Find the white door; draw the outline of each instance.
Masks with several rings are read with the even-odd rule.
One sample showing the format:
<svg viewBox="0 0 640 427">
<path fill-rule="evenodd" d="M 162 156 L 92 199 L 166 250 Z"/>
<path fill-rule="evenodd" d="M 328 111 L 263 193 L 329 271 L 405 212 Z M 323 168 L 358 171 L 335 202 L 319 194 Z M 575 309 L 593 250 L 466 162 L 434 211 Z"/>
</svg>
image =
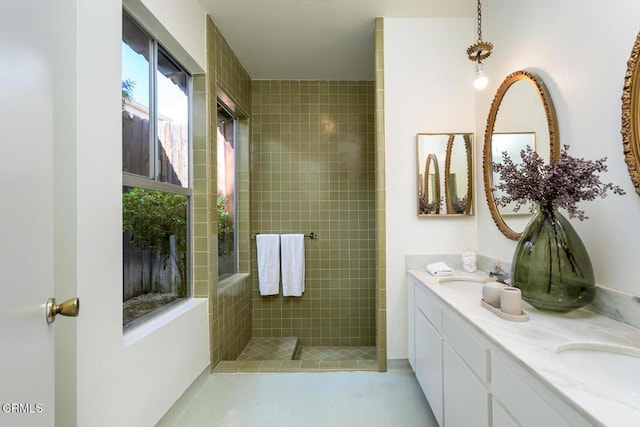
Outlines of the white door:
<svg viewBox="0 0 640 427">
<path fill-rule="evenodd" d="M 50 426 L 54 424 L 54 324 L 48 325 L 45 319 L 45 304 L 48 297 L 53 296 L 54 273 L 53 180 L 53 95 L 52 72 L 52 28 L 51 19 L 54 2 L 33 0 L 8 0 L 3 3 L 0 19 L 0 275 L 0 293 L 2 300 L 0 317 L 0 426 Z"/>
</svg>

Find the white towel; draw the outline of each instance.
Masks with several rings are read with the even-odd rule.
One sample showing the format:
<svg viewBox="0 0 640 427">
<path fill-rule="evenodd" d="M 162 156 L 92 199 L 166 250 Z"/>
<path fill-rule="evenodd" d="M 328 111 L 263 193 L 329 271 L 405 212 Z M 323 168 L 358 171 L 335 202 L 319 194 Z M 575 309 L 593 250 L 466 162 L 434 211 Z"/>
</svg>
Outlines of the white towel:
<svg viewBox="0 0 640 427">
<path fill-rule="evenodd" d="M 450 275 L 453 273 L 453 269 L 449 267 L 446 263 L 442 262 L 435 262 L 437 263 L 433 263 L 426 266 L 426 270 L 431 274 L 435 276 L 443 276 Z"/>
<path fill-rule="evenodd" d="M 280 270 L 280 236 L 276 234 L 258 234 L 256 238 L 259 288 L 261 295 L 277 295 L 279 292 Z"/>
<path fill-rule="evenodd" d="M 282 274 L 283 296 L 301 296 L 305 289 L 305 265 L 304 238 L 304 234 L 285 234 L 281 235 L 282 255 Z"/>
</svg>

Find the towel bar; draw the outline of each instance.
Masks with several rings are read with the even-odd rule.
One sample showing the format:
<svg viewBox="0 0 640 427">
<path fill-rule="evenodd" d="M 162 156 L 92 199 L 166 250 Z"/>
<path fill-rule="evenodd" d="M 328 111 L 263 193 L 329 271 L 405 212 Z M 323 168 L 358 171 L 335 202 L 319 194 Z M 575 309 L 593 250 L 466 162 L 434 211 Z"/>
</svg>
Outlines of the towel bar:
<svg viewBox="0 0 640 427">
<path fill-rule="evenodd" d="M 305 234 L 304 237 L 306 238 L 313 239 L 317 239 L 318 237 L 317 233 L 311 232 L 309 234 Z M 251 236 L 252 241 L 253 240 L 255 240 L 257 235 L 262 233 L 257 233 Z"/>
</svg>

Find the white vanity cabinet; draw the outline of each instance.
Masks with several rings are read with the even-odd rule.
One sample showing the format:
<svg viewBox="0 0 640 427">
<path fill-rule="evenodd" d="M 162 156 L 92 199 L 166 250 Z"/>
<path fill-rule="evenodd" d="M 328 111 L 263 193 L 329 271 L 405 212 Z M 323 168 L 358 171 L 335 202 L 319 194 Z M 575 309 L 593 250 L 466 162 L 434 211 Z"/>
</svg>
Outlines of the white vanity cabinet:
<svg viewBox="0 0 640 427">
<path fill-rule="evenodd" d="M 490 395 L 484 384 L 458 351 L 464 354 L 472 354 L 476 351 L 477 340 L 469 345 L 467 341 L 470 336 L 449 314 L 445 312 L 435 296 L 422 285 L 413 281 L 409 291 L 414 301 L 410 322 L 413 327 L 413 336 L 409 335 L 409 344 L 414 357 L 413 367 L 419 383 L 430 405 L 436 419 L 441 426 L 489 426 Z M 486 357 L 472 357 L 471 366 L 484 366 L 481 376 L 486 379 L 488 366 Z"/>
<path fill-rule="evenodd" d="M 409 322 L 410 326 L 409 342 L 412 365 L 419 383 L 440 426 L 453 427 L 464 426 L 484 427 L 541 426 L 585 426 L 592 425 L 567 404 L 556 392 L 550 389 L 520 365 L 505 351 L 489 341 L 479 330 L 426 285 L 411 276 L 409 282 Z"/>
</svg>

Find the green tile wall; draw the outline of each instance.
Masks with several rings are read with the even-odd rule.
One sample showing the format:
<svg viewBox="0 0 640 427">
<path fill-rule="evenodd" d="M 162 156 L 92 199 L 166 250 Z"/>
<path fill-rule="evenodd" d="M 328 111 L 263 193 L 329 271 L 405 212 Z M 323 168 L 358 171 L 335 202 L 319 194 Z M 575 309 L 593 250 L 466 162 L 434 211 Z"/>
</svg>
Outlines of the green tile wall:
<svg viewBox="0 0 640 427">
<path fill-rule="evenodd" d="M 196 295 L 200 295 L 206 290 L 209 300 L 211 364 L 212 369 L 222 360 L 235 360 L 251 338 L 251 291 L 249 278 L 250 268 L 249 209 L 249 118 L 251 114 L 251 79 L 210 17 L 207 17 L 207 74 L 204 88 L 206 95 L 206 137 L 194 141 L 194 168 L 197 173 L 194 182 L 194 276 Z M 238 222 L 238 237 L 239 271 L 246 274 L 235 277 L 231 283 L 218 284 L 217 271 L 217 213 L 216 206 L 217 154 L 216 145 L 217 113 L 216 104 L 220 91 L 224 92 L 239 120 L 237 136 L 237 163 L 238 179 L 237 198 L 239 207 Z"/>
<path fill-rule="evenodd" d="M 276 296 L 263 298 L 258 293 L 255 240 L 252 244 L 252 287 L 253 337 L 298 336 L 302 345 L 326 345 L 355 346 L 376 344 L 376 193 L 374 118 L 374 83 L 347 81 L 252 81 L 250 187 L 251 233 L 318 233 L 318 240 L 306 240 L 306 291 L 301 298 Z"/>
<path fill-rule="evenodd" d="M 385 165 L 384 92 L 384 79 L 383 18 L 378 17 L 375 21 L 375 132 L 376 173 L 375 184 L 376 200 L 375 204 L 376 214 L 375 224 L 377 242 L 376 253 L 376 279 L 377 297 L 376 302 L 377 324 L 377 353 L 378 367 L 380 371 L 387 371 L 387 338 L 386 280 L 386 226 Z"/>
<path fill-rule="evenodd" d="M 215 310 L 218 318 L 218 328 L 216 329 L 217 341 L 219 341 L 218 352 L 218 360 L 236 360 L 251 338 L 251 282 L 248 274 L 238 275 L 227 285 L 217 291 L 216 306 Z"/>
<path fill-rule="evenodd" d="M 207 196 L 209 186 L 207 170 L 208 166 L 209 145 L 207 138 L 207 78 L 205 74 L 193 76 L 193 161 L 193 199 L 192 204 L 193 244 L 193 269 L 194 297 L 207 297 L 209 289 L 209 272 L 210 268 L 209 257 L 210 250 L 209 243 L 209 230 Z"/>
</svg>

